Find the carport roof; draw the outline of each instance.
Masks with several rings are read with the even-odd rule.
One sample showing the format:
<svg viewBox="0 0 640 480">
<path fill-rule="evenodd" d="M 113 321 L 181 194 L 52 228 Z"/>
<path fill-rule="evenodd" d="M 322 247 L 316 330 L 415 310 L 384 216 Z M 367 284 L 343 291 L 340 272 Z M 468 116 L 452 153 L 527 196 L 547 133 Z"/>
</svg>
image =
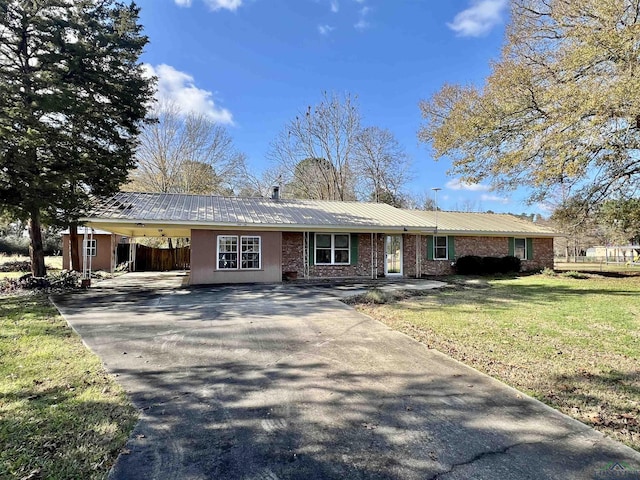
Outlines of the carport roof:
<svg viewBox="0 0 640 480">
<path fill-rule="evenodd" d="M 180 225 L 195 228 L 246 228 L 288 230 L 325 230 L 329 229 L 359 231 L 395 231 L 429 232 L 434 229 L 420 217 L 385 204 L 377 203 L 230 197 L 179 194 L 120 192 L 109 198 L 97 199 L 88 216 L 82 220 L 95 227 L 131 235 L 143 228 L 170 227 Z"/>
</svg>

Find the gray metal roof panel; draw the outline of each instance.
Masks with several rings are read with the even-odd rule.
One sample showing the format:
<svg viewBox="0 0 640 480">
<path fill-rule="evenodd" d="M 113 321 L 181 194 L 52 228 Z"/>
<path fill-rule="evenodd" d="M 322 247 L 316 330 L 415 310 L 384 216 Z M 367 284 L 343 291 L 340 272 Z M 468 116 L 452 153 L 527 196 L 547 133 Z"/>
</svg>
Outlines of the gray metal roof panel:
<svg viewBox="0 0 640 480">
<path fill-rule="evenodd" d="M 260 198 L 219 197 L 213 196 L 151 193 L 121 192 L 109 198 L 97 200 L 88 218 L 137 220 L 142 222 L 147 221 L 186 221 L 227 224 L 265 224 L 358 226 L 369 225 L 379 227 L 418 226 L 423 222 L 415 216 L 385 204 L 357 202 L 337 202 L 333 201 L 272 199 Z"/>
</svg>

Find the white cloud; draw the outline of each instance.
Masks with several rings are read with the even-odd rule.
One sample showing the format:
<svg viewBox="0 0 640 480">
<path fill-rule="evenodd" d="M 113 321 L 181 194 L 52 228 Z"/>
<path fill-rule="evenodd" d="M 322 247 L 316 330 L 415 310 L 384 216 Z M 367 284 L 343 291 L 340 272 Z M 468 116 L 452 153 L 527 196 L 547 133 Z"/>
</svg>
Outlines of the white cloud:
<svg viewBox="0 0 640 480">
<path fill-rule="evenodd" d="M 359 20 L 354 25 L 355 30 L 363 31 L 370 27 L 370 23 L 366 19 L 366 18 L 370 11 L 370 7 L 364 5 L 359 11 Z M 363 2 L 358 2 L 361 3 Z"/>
<path fill-rule="evenodd" d="M 506 10 L 508 4 L 508 0 L 472 0 L 470 7 L 458 13 L 454 18 L 453 22 L 447 24 L 448 27 L 454 31 L 460 36 L 465 36 L 478 37 L 486 34 L 495 26 L 503 21 L 503 16 Z"/>
<path fill-rule="evenodd" d="M 192 1 L 190 0 L 174 0 L 175 4 L 181 7 L 190 7 L 192 3 Z"/>
<path fill-rule="evenodd" d="M 510 203 L 509 202 L 509 198 L 505 197 L 496 196 L 496 195 L 487 194 L 483 194 L 482 193 L 481 198 L 482 201 L 497 202 L 504 204 Z"/>
<path fill-rule="evenodd" d="M 229 110 L 218 107 L 213 101 L 213 92 L 196 87 L 194 78 L 187 73 L 180 71 L 169 65 L 163 64 L 154 67 L 145 63 L 145 68 L 148 74 L 158 77 L 156 99 L 161 102 L 166 101 L 174 103 L 183 114 L 192 113 L 201 114 L 206 116 L 216 123 L 227 124 L 233 124 L 233 117 Z"/>
<path fill-rule="evenodd" d="M 361 19 L 356 23 L 354 24 L 354 28 L 357 30 L 361 31 L 365 30 L 370 27 L 370 23 L 363 19 Z"/>
<path fill-rule="evenodd" d="M 446 188 L 453 190 L 480 191 L 486 191 L 490 190 L 491 186 L 484 184 L 473 184 L 462 181 L 458 178 L 450 180 L 446 184 Z"/>
<path fill-rule="evenodd" d="M 243 4 L 243 0 L 204 0 L 211 10 L 214 11 L 222 9 L 233 11 L 237 10 Z"/>
<path fill-rule="evenodd" d="M 336 28 L 329 25 L 318 25 L 318 32 L 322 35 L 326 36 L 330 34 Z"/>
<path fill-rule="evenodd" d="M 338 0 L 331 0 L 330 5 L 331 12 L 336 13 L 339 11 L 339 4 Z"/>
</svg>

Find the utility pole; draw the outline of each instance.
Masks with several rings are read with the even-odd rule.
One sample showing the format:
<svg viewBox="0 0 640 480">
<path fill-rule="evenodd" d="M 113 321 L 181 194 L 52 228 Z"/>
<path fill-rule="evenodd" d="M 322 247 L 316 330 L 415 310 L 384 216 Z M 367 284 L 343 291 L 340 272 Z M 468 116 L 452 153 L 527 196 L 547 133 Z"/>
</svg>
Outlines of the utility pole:
<svg viewBox="0 0 640 480">
<path fill-rule="evenodd" d="M 441 189 L 440 187 L 435 187 L 431 189 L 434 191 L 434 195 L 435 199 L 434 198 L 435 218 L 435 232 L 437 236 L 438 222 L 438 191 L 442 190 Z"/>
</svg>

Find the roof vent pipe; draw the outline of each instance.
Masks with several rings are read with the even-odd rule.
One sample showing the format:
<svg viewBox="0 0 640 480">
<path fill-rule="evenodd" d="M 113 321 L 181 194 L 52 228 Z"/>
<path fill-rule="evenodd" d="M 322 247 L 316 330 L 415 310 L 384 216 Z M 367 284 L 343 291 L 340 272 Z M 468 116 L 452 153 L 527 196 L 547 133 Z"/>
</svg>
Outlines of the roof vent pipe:
<svg viewBox="0 0 640 480">
<path fill-rule="evenodd" d="M 279 200 L 280 198 L 280 186 L 276 185 L 275 184 L 272 188 L 272 193 L 271 198 L 275 200 Z"/>
</svg>

